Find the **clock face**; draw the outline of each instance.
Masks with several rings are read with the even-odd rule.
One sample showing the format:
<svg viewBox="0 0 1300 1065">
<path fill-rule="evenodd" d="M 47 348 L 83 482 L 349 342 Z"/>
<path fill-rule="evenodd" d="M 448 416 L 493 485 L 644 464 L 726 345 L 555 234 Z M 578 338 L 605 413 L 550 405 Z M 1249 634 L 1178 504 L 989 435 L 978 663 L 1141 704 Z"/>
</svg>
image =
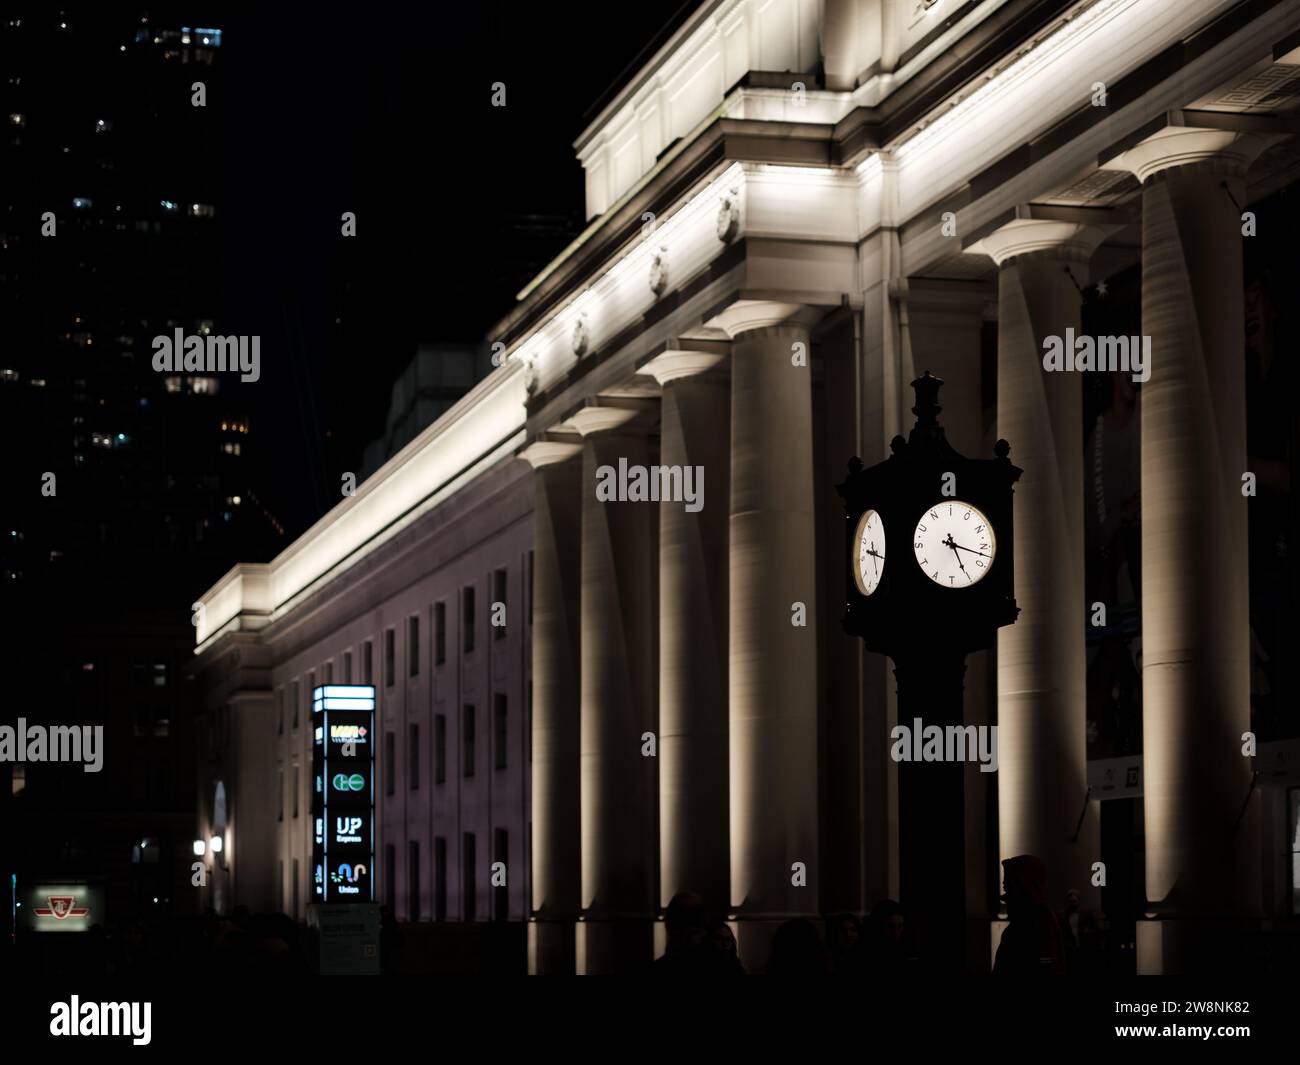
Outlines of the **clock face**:
<svg viewBox="0 0 1300 1065">
<path fill-rule="evenodd" d="M 866 596 L 872 595 L 879 585 L 884 572 L 886 546 L 882 519 L 877 511 L 868 509 L 859 520 L 853 542 L 854 560 L 853 572 L 858 589 Z"/>
<path fill-rule="evenodd" d="M 929 578 L 943 588 L 963 588 L 974 584 L 987 575 L 996 555 L 996 539 L 988 518 L 977 507 L 955 500 L 948 500 L 928 508 L 921 516 L 913 537 L 914 554 L 919 565 Z"/>
</svg>

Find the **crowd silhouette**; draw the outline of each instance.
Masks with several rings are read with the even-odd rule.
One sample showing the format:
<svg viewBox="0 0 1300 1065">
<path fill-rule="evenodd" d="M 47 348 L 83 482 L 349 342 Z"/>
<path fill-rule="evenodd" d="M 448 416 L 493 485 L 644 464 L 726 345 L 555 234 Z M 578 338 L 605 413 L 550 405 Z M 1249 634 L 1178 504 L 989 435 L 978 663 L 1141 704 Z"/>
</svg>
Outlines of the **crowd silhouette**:
<svg viewBox="0 0 1300 1065">
<path fill-rule="evenodd" d="M 882 899 L 864 919 L 850 912 L 827 917 L 821 932 L 812 920 L 798 918 L 785 921 L 775 931 L 767 958 L 741 958 L 729 926 L 718 916 L 709 912 L 699 894 L 684 891 L 673 898 L 665 912 L 667 947 L 651 968 L 655 975 L 676 976 L 742 975 L 753 972 L 782 977 L 844 976 L 878 980 L 942 971 L 946 962 L 926 957 L 904 907 L 894 899 Z M 1003 898 L 1007 923 L 993 958 L 994 977 L 1055 976 L 1084 976 L 1105 971 L 1109 946 L 1105 918 L 1082 907 L 1078 890 L 1069 890 L 1059 911 L 1053 911 L 1046 894 L 1047 870 L 1042 860 L 1029 854 L 1004 860 Z"/>
<path fill-rule="evenodd" d="M 948 971 L 951 960 L 927 956 L 922 930 L 927 914 L 914 915 L 893 898 L 879 901 L 866 916 L 840 912 L 817 922 L 802 917 L 785 921 L 774 931 L 766 957 L 741 957 L 734 932 L 722 913 L 710 909 L 700 895 L 687 891 L 674 896 L 665 911 L 666 949 L 649 966 L 650 974 L 667 977 L 769 975 L 783 977 L 853 977 L 876 981 Z M 74 971 L 94 978 L 162 974 L 198 960 L 216 974 L 238 975 L 244 973 L 308 974 L 314 970 L 311 930 L 283 913 L 254 914 L 241 905 L 225 916 L 173 917 L 151 921 L 134 921 L 107 928 L 95 924 L 72 950 L 52 949 L 47 937 L 28 937 L 19 951 L 27 954 L 32 971 L 49 975 Z M 1045 863 L 1033 855 L 1021 855 L 1003 861 L 1003 896 L 1007 923 L 992 959 L 993 977 L 1102 975 L 1116 972 L 1116 953 L 1105 917 L 1082 907 L 1078 890 L 1068 891 L 1057 911 L 1049 904 Z M 393 963 L 401 954 L 405 935 L 386 905 L 380 912 L 380 967 L 386 975 L 404 971 Z M 71 937 L 53 937 L 72 947 Z"/>
</svg>

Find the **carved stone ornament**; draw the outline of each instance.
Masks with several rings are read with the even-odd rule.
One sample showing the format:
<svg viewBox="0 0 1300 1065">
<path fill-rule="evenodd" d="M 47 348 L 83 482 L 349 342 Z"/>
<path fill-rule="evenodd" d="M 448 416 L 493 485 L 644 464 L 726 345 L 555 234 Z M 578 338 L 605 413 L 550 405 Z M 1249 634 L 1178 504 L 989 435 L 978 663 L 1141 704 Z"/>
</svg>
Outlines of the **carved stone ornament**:
<svg viewBox="0 0 1300 1065">
<path fill-rule="evenodd" d="M 716 231 L 719 240 L 725 243 L 731 242 L 739 232 L 741 224 L 741 209 L 739 189 L 733 188 L 721 196 L 716 222 Z"/>
<path fill-rule="evenodd" d="M 574 355 L 580 358 L 588 351 L 590 335 L 585 316 L 580 316 L 575 320 L 571 336 L 571 347 Z"/>
<path fill-rule="evenodd" d="M 654 255 L 650 264 L 649 279 L 650 288 L 656 296 L 662 295 L 667 286 L 668 280 L 667 247 L 661 247 Z"/>
</svg>

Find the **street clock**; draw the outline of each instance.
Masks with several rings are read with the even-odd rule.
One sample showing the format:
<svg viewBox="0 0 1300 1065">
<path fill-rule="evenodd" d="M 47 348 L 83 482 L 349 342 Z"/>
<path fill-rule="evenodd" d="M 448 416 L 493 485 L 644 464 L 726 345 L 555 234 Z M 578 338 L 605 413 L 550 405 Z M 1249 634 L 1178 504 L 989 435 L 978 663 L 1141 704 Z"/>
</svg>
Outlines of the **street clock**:
<svg viewBox="0 0 1300 1065">
<path fill-rule="evenodd" d="M 916 391 L 916 423 L 907 439 L 893 438 L 890 458 L 869 468 L 852 458 L 846 482 L 836 487 L 845 505 L 847 553 L 845 631 L 862 638 L 867 648 L 898 660 L 910 654 L 948 652 L 961 655 L 992 646 L 999 626 L 1014 623 L 1018 610 L 1014 601 L 1012 508 L 1013 486 L 1022 472 L 1009 461 L 1009 444 L 999 439 L 989 459 L 966 459 L 951 446 L 939 421 L 938 391 L 943 382 L 928 372 L 911 384 Z"/>
<path fill-rule="evenodd" d="M 891 657 L 897 684 L 897 723 L 904 728 L 965 737 L 964 682 L 967 654 L 994 645 L 998 628 L 1015 622 L 1018 611 L 1014 598 L 1012 506 L 1013 486 L 1023 472 L 1008 461 L 1009 444 L 998 439 L 990 459 L 966 459 L 949 444 L 938 421 L 940 380 L 927 372 L 914 382 L 916 422 L 907 440 L 895 436 L 889 458 L 869 468 L 852 458 L 846 480 L 836 487 L 846 507 L 846 606 L 842 626 L 868 649 Z M 961 973 L 966 936 L 965 765 L 957 760 L 919 761 L 897 757 L 898 862 L 899 895 L 924 957 L 935 972 Z M 887 742 L 882 734 L 868 742 Z"/>
</svg>

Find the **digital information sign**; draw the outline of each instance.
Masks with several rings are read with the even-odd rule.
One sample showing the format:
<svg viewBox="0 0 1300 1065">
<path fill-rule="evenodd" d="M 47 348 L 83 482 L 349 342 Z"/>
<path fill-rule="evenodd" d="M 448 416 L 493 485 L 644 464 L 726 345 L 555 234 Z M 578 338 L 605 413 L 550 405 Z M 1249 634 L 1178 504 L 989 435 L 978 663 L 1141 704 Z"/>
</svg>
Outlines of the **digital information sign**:
<svg viewBox="0 0 1300 1065">
<path fill-rule="evenodd" d="M 313 899 L 319 903 L 353 903 L 373 901 L 374 837 L 374 733 L 375 687 L 363 685 L 325 685 L 312 690 L 313 760 Z"/>
</svg>

